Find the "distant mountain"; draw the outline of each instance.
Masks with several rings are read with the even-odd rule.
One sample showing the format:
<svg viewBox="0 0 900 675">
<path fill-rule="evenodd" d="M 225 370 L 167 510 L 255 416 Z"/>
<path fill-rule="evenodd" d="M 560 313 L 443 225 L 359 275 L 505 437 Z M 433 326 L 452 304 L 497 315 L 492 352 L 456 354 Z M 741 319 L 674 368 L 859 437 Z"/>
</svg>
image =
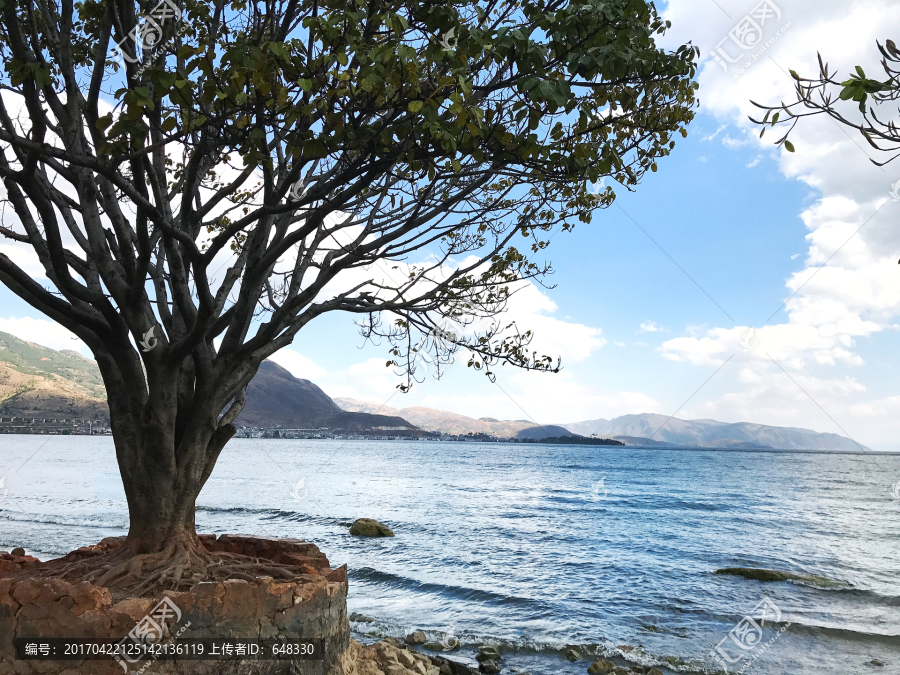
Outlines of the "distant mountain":
<svg viewBox="0 0 900 675">
<path fill-rule="evenodd" d="M 684 420 L 648 413 L 556 425 L 539 425 L 526 420 L 497 420 L 488 416 L 478 419 L 426 407 L 408 407 L 400 410 L 375 403 L 344 398 L 332 399 L 313 382 L 296 378 L 274 362 L 265 361 L 248 388 L 246 405 L 236 423 L 248 426 L 294 428 L 328 427 L 340 431 L 396 430 L 401 435 L 421 435 L 422 430 L 456 434 L 482 433 L 500 437 L 543 438 L 575 434 L 620 440 L 627 445 L 738 448 L 834 450 L 859 450 L 860 446 L 848 438 L 831 433 L 820 433 L 800 428 L 771 426 L 749 423 L 727 423 L 714 420 Z M 108 411 L 103 383 L 96 363 L 72 350 L 56 351 L 0 332 L 0 417 L 42 417 L 58 419 L 89 419 L 108 424 Z"/>
<path fill-rule="evenodd" d="M 349 412 L 343 410 L 321 389 L 311 381 L 297 378 L 278 364 L 268 360 L 263 362 L 247 390 L 245 407 L 236 420 L 237 424 L 254 427 L 309 428 L 327 427 L 334 430 L 353 432 L 375 431 L 418 431 L 417 427 L 397 416 Z"/>
<path fill-rule="evenodd" d="M 425 407 L 408 407 L 399 409 L 377 403 L 347 398 L 335 398 L 334 402 L 346 411 L 356 412 L 379 413 L 385 415 L 401 416 L 413 424 L 425 430 L 457 435 L 473 433 L 483 433 L 501 437 L 514 437 L 519 430 L 539 426 L 533 422 L 522 420 L 498 420 L 488 417 L 477 419 L 454 413 Z"/>
<path fill-rule="evenodd" d="M 104 424 L 108 423 L 108 410 L 103 382 L 96 364 L 73 350 L 57 351 L 26 341 L 0 331 L 0 417 L 43 417 L 55 419 L 90 419 Z"/>
<path fill-rule="evenodd" d="M 581 434 L 574 433 L 560 426 L 552 425 L 544 425 L 542 426 L 537 426 L 521 430 L 516 434 L 515 438 L 524 439 L 534 439 L 541 440 L 552 437 L 559 437 L 580 436 Z"/>
<path fill-rule="evenodd" d="M 727 423 L 714 420 L 682 420 L 658 414 L 646 413 L 620 416 L 611 420 L 601 419 L 560 425 L 574 433 L 622 439 L 626 436 L 657 440 L 680 446 L 698 447 L 799 449 L 822 450 L 859 450 L 860 446 L 848 438 L 832 433 L 822 433 L 800 428 L 771 426 L 749 423 Z"/>
<path fill-rule="evenodd" d="M 245 407 L 236 420 L 236 424 L 258 427 L 273 427 L 279 425 L 290 428 L 316 428 L 324 426 L 327 420 L 343 411 L 316 385 L 309 381 L 296 378 L 284 368 L 271 361 L 264 361 L 248 387 Z"/>
<path fill-rule="evenodd" d="M 109 423 L 105 389 L 96 363 L 72 350 L 56 351 L 0 332 L 0 418 L 19 417 L 61 419 L 90 419 L 105 424 Z M 317 386 L 309 381 L 296 378 L 274 362 L 264 361 L 248 388 L 246 406 L 235 422 L 246 426 L 294 428 L 328 427 L 336 430 L 360 432 L 374 430 L 420 432 L 414 425 L 396 416 L 348 413 L 338 406 Z"/>
</svg>

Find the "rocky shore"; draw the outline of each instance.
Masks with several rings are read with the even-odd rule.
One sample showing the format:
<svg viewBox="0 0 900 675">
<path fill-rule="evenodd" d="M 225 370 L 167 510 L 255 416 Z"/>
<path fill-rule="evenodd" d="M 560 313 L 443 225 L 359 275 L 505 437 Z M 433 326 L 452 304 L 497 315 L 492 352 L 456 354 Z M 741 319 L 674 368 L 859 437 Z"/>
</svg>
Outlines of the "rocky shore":
<svg viewBox="0 0 900 675">
<path fill-rule="evenodd" d="M 175 616 L 162 623 L 165 638 L 239 637 L 243 639 L 312 638 L 322 639 L 324 660 L 265 662 L 196 660 L 179 662 L 165 658 L 152 662 L 154 672 L 160 675 L 287 675 L 301 671 L 305 675 L 495 675 L 502 673 L 528 675 L 509 667 L 497 646 L 481 645 L 474 654 L 477 667 L 449 658 L 442 653 L 459 649 L 459 644 L 428 643 L 425 631 L 414 631 L 402 641 L 389 636 L 369 646 L 350 637 L 350 621 L 366 623 L 375 620 L 358 614 L 347 617 L 346 605 L 348 586 L 346 566 L 332 569 L 326 556 L 313 544 L 297 539 L 274 540 L 244 535 L 199 536 L 208 551 L 247 555 L 254 558 L 289 562 L 303 571 L 294 581 L 285 582 L 262 576 L 254 582 L 242 579 L 198 583 L 185 592 L 165 591 L 163 601 L 171 601 Z M 107 589 L 83 581 L 75 583 L 38 575 L 43 563 L 18 548 L 8 553 L 0 550 L 0 675 L 112 675 L 121 673 L 122 664 L 111 661 L 19 661 L 12 638 L 36 639 L 54 637 L 121 640 L 162 602 L 159 598 L 119 597 Z M 570 662 L 582 661 L 589 675 L 664 675 L 658 668 L 609 662 L 571 645 L 564 654 Z M 74 552 L 70 556 L 104 553 L 120 545 L 122 538 L 111 538 Z M 361 536 L 391 536 L 374 530 Z M 142 672 L 138 663 L 132 671 Z"/>
</svg>

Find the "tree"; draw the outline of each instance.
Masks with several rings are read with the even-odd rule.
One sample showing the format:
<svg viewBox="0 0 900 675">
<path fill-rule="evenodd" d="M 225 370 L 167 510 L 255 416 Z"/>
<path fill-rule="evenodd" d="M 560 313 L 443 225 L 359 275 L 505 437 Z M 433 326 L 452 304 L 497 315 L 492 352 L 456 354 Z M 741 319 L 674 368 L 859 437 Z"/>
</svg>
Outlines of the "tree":
<svg viewBox="0 0 900 675">
<path fill-rule="evenodd" d="M 504 364 L 552 371 L 558 365 L 527 350 L 530 334 L 497 319 L 518 282 L 541 278 L 551 268 L 536 261 L 554 227 L 567 230 L 614 200 L 612 189 L 592 195 L 585 184 L 609 175 L 630 190 L 668 154 L 694 114 L 696 48 L 688 45 L 667 52 L 654 41 L 668 26 L 645 0 L 423 0 L 162 0 L 3 0 L 0 42 L 7 75 L 0 107 L 0 173 L 17 223 L 3 223 L 1 234 L 36 251 L 50 285 L 45 288 L 6 255 L 0 255 L 0 280 L 15 293 L 81 338 L 94 354 L 107 388 L 115 447 L 131 518 L 128 537 L 119 552 L 60 571 L 141 591 L 207 573 L 208 559 L 194 530 L 194 503 L 234 428 L 247 385 L 264 359 L 288 344 L 305 325 L 326 312 L 358 314 L 364 337 L 388 337 L 392 364 L 415 378 L 415 356 L 433 349 L 441 362 L 460 348 L 479 369 Z M 447 318 L 474 326 L 459 335 L 433 332 Z"/>
<path fill-rule="evenodd" d="M 838 78 L 837 73 L 829 71 L 828 65 L 818 54 L 819 70 L 818 78 L 804 78 L 791 69 L 790 74 L 796 82 L 795 89 L 797 100 L 792 103 L 768 106 L 750 102 L 767 112 L 761 120 L 750 117 L 751 121 L 764 127 L 759 134 L 761 138 L 764 134 L 767 126 L 790 125 L 784 135 L 776 141 L 776 146 L 784 146 L 790 153 L 796 150 L 788 137 L 802 117 L 825 114 L 840 124 L 857 130 L 871 146 L 880 151 L 890 153 L 891 157 L 881 162 L 871 159 L 876 166 L 882 166 L 894 160 L 900 153 L 900 130 L 895 121 L 885 118 L 885 112 L 880 119 L 878 109 L 900 99 L 900 52 L 893 41 L 887 39 L 885 44 L 877 43 L 878 49 L 882 56 L 881 65 L 887 79 L 883 81 L 868 78 L 861 66 L 857 66 L 847 79 Z M 842 103 L 858 103 L 859 117 L 855 121 L 844 114 Z M 867 108 L 870 97 L 872 102 Z"/>
</svg>

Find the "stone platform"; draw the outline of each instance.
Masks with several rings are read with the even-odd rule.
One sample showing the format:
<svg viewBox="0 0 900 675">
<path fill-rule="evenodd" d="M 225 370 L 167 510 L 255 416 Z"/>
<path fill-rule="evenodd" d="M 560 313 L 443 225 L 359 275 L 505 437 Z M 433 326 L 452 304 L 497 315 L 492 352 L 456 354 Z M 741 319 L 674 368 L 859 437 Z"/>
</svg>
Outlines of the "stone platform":
<svg viewBox="0 0 900 675">
<path fill-rule="evenodd" d="M 185 592 L 166 592 L 158 598 L 129 598 L 113 603 L 110 590 L 84 582 L 73 583 L 51 578 L 27 578 L 29 568 L 41 565 L 35 558 L 0 553 L 0 675 L 137 675 L 146 664 L 142 673 L 214 675 L 340 675 L 355 669 L 349 660 L 350 637 L 346 606 L 348 586 L 346 566 L 332 570 L 326 556 L 313 544 L 295 539 L 274 540 L 242 535 L 201 535 L 202 544 L 210 551 L 240 553 L 299 566 L 304 573 L 288 583 L 261 576 L 257 583 L 241 580 L 198 583 Z M 279 638 L 317 638 L 323 640 L 322 660 L 267 661 L 173 660 L 140 661 L 134 664 L 107 660 L 64 661 L 16 660 L 13 638 L 87 638 L 120 641 L 153 611 L 169 615 L 161 621 L 166 634 L 184 638 L 229 637 L 252 639 Z M 81 552 L 112 550 L 121 543 L 121 538 L 106 540 Z M 180 617 L 167 603 L 176 606 Z"/>
</svg>

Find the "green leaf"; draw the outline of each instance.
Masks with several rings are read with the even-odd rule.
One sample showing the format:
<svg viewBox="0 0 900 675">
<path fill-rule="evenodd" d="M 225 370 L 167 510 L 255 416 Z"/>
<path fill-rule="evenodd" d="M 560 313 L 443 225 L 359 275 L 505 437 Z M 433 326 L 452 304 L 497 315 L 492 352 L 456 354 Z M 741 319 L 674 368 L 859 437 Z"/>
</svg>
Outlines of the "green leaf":
<svg viewBox="0 0 900 675">
<path fill-rule="evenodd" d="M 860 77 L 864 79 L 866 77 L 863 70 L 858 64 L 855 68 Z"/>
<path fill-rule="evenodd" d="M 348 63 L 348 58 L 346 54 L 342 52 L 337 54 L 337 59 L 340 64 L 346 66 Z"/>
<path fill-rule="evenodd" d="M 409 112 L 417 113 L 422 109 L 423 105 L 423 101 L 411 101 L 408 105 Z"/>
<path fill-rule="evenodd" d="M 785 149 L 789 152 L 793 153 L 795 150 L 794 146 L 789 140 L 785 140 L 784 145 Z"/>
</svg>

